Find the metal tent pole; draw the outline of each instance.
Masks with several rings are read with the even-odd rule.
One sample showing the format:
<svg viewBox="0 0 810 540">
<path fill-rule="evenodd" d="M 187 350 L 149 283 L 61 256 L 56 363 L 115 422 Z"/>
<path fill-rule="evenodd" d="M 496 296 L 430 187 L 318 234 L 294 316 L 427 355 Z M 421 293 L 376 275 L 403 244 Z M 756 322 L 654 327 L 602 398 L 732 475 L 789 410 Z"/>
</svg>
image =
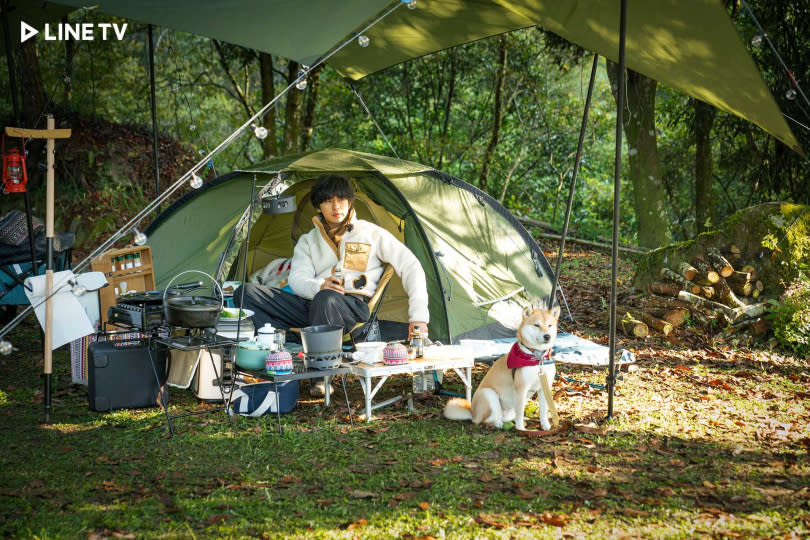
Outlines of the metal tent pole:
<svg viewBox="0 0 810 540">
<path fill-rule="evenodd" d="M 607 379 L 608 399 L 608 409 L 607 418 L 612 419 L 615 383 L 616 326 L 617 278 L 619 236 L 621 157 L 625 87 L 626 24 L 627 14 L 627 0 L 622 0 L 620 14 L 619 56 L 618 61 L 617 113 L 615 137 L 613 217 L 610 311 L 609 326 L 609 362 Z"/>
<path fill-rule="evenodd" d="M 587 124 L 588 117 L 598 64 L 598 53 L 594 56 L 587 95 L 582 120 L 579 136 L 575 158 L 575 164 L 573 169 L 564 221 L 559 250 L 556 262 L 551 293 L 549 300 L 548 308 L 552 309 L 556 297 L 566 238 L 569 226 L 570 218 L 575 192 L 575 187 L 581 160 L 582 150 Z"/>
<path fill-rule="evenodd" d="M 148 43 L 150 86 L 150 93 L 151 113 L 153 140 L 153 156 L 156 194 L 154 198 L 158 199 L 160 195 L 159 151 L 159 140 L 157 119 L 156 112 L 156 94 L 155 73 L 154 52 L 153 25 L 148 24 Z M 155 211 L 159 214 L 161 209 L 159 202 Z"/>
</svg>

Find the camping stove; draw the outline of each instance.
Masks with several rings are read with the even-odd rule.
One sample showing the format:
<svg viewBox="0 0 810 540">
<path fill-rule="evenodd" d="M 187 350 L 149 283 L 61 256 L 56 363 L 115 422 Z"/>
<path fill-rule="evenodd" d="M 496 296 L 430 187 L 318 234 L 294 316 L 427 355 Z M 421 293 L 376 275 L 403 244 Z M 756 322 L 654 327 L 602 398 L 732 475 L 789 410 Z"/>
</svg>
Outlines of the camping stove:
<svg viewBox="0 0 810 540">
<path fill-rule="evenodd" d="M 331 351 L 333 352 L 317 353 L 305 353 L 304 358 L 304 367 L 307 369 L 326 370 L 339 367 L 342 362 L 344 357 L 342 351 Z"/>
</svg>

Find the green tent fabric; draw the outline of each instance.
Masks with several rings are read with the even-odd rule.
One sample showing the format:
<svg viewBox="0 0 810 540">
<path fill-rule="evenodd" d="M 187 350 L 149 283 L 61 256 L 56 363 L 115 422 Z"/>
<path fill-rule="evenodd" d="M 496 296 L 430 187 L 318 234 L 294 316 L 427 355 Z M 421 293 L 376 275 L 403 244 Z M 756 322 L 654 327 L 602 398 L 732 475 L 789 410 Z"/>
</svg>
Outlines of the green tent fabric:
<svg viewBox="0 0 810 540">
<path fill-rule="evenodd" d="M 161 287 L 185 270 L 201 270 L 213 276 L 222 261 L 225 277 L 240 280 L 245 260 L 250 274 L 279 258 L 293 255 L 292 224 L 295 219 L 302 233 L 312 228 L 314 209 L 305 197 L 316 177 L 327 172 L 347 175 L 355 180 L 358 197 L 355 206 L 360 218 L 376 222 L 400 238 L 420 260 L 428 278 L 430 335 L 445 342 L 472 337 L 512 337 L 522 308 L 532 300 L 549 300 L 552 270 L 539 247 L 526 230 L 498 202 L 471 185 L 428 167 L 410 162 L 346 150 L 328 149 L 267 161 L 250 170 L 232 173 L 207 184 L 203 189 L 191 192 L 163 212 L 146 231 L 151 246 L 157 285 Z M 286 187 L 277 197 L 295 196 L 298 213 L 264 214 L 256 202 L 249 242 L 245 243 L 246 226 L 231 249 L 227 249 L 236 225 L 248 211 L 254 176 L 259 188 L 278 178 Z M 382 305 L 380 319 L 407 323 L 407 298 L 397 277 L 393 279 Z"/>
<path fill-rule="evenodd" d="M 627 67 L 756 124 L 796 151 L 802 151 L 732 24 L 721 0 L 637 0 L 628 2 Z M 370 45 L 362 48 L 354 39 L 328 60 L 329 65 L 348 78 L 356 80 L 397 63 L 471 41 L 530 26 L 538 25 L 614 61 L 617 55 L 620 0 L 417 0 L 415 10 L 400 6 L 363 34 L 370 38 Z M 345 42 L 399 2 L 363 0 L 289 2 L 282 0 L 175 0 L 167 3 L 150 0 L 97 0 L 99 11 L 201 34 L 292 59 L 308 65 Z M 82 7 L 83 0 L 60 0 L 64 4 Z"/>
</svg>

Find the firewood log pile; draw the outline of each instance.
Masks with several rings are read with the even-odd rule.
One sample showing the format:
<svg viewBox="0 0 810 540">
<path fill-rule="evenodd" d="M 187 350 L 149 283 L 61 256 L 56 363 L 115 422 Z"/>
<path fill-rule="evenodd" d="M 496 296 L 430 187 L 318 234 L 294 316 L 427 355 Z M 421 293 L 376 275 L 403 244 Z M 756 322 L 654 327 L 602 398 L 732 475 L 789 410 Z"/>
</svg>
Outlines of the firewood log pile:
<svg viewBox="0 0 810 540">
<path fill-rule="evenodd" d="M 764 317 L 767 305 L 762 294 L 765 287 L 761 280 L 755 262 L 743 260 L 739 249 L 732 245 L 722 252 L 717 249 L 710 249 L 689 261 L 670 261 L 669 265 L 661 268 L 657 280 L 647 287 L 647 295 L 641 300 L 639 309 L 623 313 L 619 325 L 621 331 L 629 337 L 644 337 L 653 331 L 668 336 L 677 332 L 680 327 L 688 322 L 690 327 L 717 330 L 722 329 L 730 333 L 746 332 L 754 336 L 763 335 L 769 328 L 769 320 Z"/>
</svg>

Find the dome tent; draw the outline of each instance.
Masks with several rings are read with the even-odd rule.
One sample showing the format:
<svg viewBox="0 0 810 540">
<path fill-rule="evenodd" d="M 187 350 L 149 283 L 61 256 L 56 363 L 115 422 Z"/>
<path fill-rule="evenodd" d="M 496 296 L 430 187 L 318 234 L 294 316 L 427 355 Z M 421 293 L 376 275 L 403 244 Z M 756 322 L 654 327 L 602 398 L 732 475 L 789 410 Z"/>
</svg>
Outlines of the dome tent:
<svg viewBox="0 0 810 540">
<path fill-rule="evenodd" d="M 245 261 L 250 274 L 276 259 L 293 255 L 294 238 L 310 229 L 315 212 L 307 196 L 315 178 L 328 172 L 345 175 L 353 180 L 357 194 L 355 206 L 359 218 L 372 221 L 392 232 L 412 250 L 425 269 L 430 299 L 430 336 L 448 344 L 463 338 L 513 337 L 516 313 L 533 300 L 548 300 L 552 285 L 552 269 L 536 242 L 519 222 L 493 198 L 469 184 L 430 167 L 397 159 L 339 149 L 330 149 L 285 156 L 264 162 L 247 171 L 237 171 L 207 183 L 204 188 L 191 192 L 165 210 L 146 230 L 156 266 L 156 280 L 159 287 L 165 286 L 174 275 L 191 268 L 231 279 L 241 279 Z M 407 298 L 397 277 L 393 278 L 379 312 L 380 320 L 407 322 Z M 269 194 L 289 200 L 295 196 L 295 211 L 283 213 L 263 213 L 258 199 Z M 249 240 L 245 244 L 245 223 L 255 178 L 256 196 Z"/>
</svg>

